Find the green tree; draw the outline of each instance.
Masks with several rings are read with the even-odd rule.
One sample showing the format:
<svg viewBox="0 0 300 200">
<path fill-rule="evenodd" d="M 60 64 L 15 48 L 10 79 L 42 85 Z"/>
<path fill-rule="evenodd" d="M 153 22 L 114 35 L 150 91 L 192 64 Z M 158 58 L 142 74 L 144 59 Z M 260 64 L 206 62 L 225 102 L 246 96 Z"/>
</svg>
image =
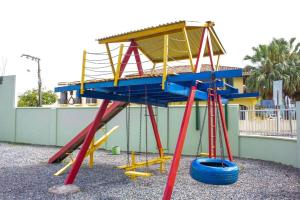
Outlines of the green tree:
<svg viewBox="0 0 300 200">
<path fill-rule="evenodd" d="M 36 89 L 32 89 L 27 91 L 23 94 L 19 96 L 18 105 L 18 107 L 37 107 L 38 103 L 38 92 Z M 52 104 L 56 102 L 57 98 L 56 94 L 53 91 L 49 90 L 47 91 L 42 91 L 42 104 L 44 105 L 48 105 Z"/>
<path fill-rule="evenodd" d="M 263 99 L 272 99 L 273 92 L 272 91 L 273 85 L 273 81 L 278 80 L 283 80 L 283 89 L 284 95 L 295 98 L 298 91 L 300 91 L 300 49 L 300 43 L 295 44 L 296 39 L 292 38 L 288 41 L 282 38 L 278 39 L 273 39 L 271 43 L 267 45 L 261 45 L 252 48 L 253 52 L 253 56 L 245 56 L 244 60 L 249 60 L 253 64 L 247 67 L 251 69 L 251 73 L 246 82 L 246 86 L 248 91 L 258 91 Z"/>
</svg>

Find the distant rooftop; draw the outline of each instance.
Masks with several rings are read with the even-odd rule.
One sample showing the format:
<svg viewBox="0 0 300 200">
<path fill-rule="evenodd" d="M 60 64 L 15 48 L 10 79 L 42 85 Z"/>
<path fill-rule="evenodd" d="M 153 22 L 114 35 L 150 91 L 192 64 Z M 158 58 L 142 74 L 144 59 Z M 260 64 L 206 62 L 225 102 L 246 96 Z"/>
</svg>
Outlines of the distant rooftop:
<svg viewBox="0 0 300 200">
<path fill-rule="evenodd" d="M 168 74 L 177 74 L 188 73 L 192 73 L 191 68 L 189 65 L 182 65 L 180 66 L 168 66 L 167 71 Z M 151 75 L 149 74 L 158 75 L 162 75 L 163 73 L 163 69 L 156 69 L 152 72 L 153 71 L 148 71 L 144 72 L 144 75 Z M 228 70 L 241 69 L 240 67 L 224 66 L 219 66 L 219 69 L 217 70 Z M 211 71 L 211 67 L 210 64 L 202 64 L 201 67 L 201 72 L 206 71 Z M 135 74 L 130 74 L 125 77 L 139 76 L 138 75 L 138 73 L 133 73 Z"/>
</svg>

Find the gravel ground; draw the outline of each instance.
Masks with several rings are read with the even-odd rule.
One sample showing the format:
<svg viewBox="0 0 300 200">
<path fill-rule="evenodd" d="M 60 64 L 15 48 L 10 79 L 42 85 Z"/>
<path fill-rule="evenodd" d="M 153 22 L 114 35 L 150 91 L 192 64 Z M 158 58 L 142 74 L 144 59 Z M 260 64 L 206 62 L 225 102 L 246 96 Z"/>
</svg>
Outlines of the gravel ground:
<svg viewBox="0 0 300 200">
<path fill-rule="evenodd" d="M 127 159 L 126 154 L 114 156 L 106 151 L 98 151 L 95 155 L 95 165 L 94 169 L 89 169 L 85 163 L 77 177 L 77 185 L 82 189 L 79 193 L 64 195 L 56 195 L 48 192 L 48 189 L 53 186 L 62 184 L 66 175 L 58 177 L 52 175 L 64 165 L 62 164 L 47 165 L 47 161 L 50 156 L 58 150 L 59 148 L 38 146 L 20 145 L 0 143 L 0 153 L 1 157 L 0 166 L 0 199 L 92 199 L 161 199 L 168 174 L 159 175 L 157 170 L 158 166 L 152 166 L 149 170 L 156 175 L 146 179 L 142 177 L 136 181 L 131 181 L 125 176 L 121 170 L 115 168 L 115 166 L 125 164 Z M 235 160 L 238 164 L 240 168 L 240 175 L 239 180 L 236 184 L 228 186 L 215 186 L 203 184 L 195 181 L 189 176 L 189 166 L 194 157 L 183 157 L 180 166 L 173 194 L 173 199 L 282 199 L 300 199 L 300 170 L 295 168 L 271 162 L 258 160 L 240 159 Z M 136 157 L 141 160 L 142 155 Z M 150 158 L 155 155 L 149 155 Z"/>
</svg>

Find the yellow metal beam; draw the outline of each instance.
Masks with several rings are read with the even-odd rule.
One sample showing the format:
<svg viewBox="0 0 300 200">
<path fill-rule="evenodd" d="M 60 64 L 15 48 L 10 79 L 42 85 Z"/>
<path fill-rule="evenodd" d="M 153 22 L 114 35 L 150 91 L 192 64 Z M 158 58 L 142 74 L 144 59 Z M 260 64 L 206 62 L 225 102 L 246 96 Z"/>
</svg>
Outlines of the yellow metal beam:
<svg viewBox="0 0 300 200">
<path fill-rule="evenodd" d="M 92 148 L 91 146 L 87 152 L 86 151 L 85 158 L 92 155 L 96 150 L 106 142 L 108 138 L 119 126 L 114 126 L 110 131 L 105 134 L 99 139 L 94 143 Z M 74 163 L 76 159 L 72 160 L 66 165 L 61 169 L 54 174 L 56 176 L 58 176 L 62 174 Z M 90 163 L 88 164 L 91 164 L 91 160 L 90 159 Z M 92 165 L 88 165 L 90 166 Z"/>
<path fill-rule="evenodd" d="M 147 161 L 137 162 L 135 162 L 133 166 L 132 164 L 130 165 L 126 165 L 118 166 L 119 169 L 123 169 L 127 171 L 131 171 L 136 169 L 138 168 L 142 168 L 147 166 L 159 164 L 164 163 L 173 158 L 171 157 L 173 156 L 164 156 L 164 157 L 152 159 Z"/>
<path fill-rule="evenodd" d="M 220 64 L 220 55 L 218 55 L 217 59 L 216 70 L 219 70 Z"/>
<path fill-rule="evenodd" d="M 113 61 L 110 50 L 109 45 L 108 43 L 105 43 L 106 48 L 109 59 L 109 60 L 111 67 L 113 75 L 115 76 L 115 70 Z"/>
<path fill-rule="evenodd" d="M 114 76 L 114 86 L 117 86 L 119 78 L 120 78 L 120 69 L 122 61 L 122 56 L 123 52 L 124 44 L 121 44 L 120 46 L 118 59 L 117 68 L 117 69 Z"/>
<path fill-rule="evenodd" d="M 183 32 L 186 44 L 186 45 L 188 52 L 189 60 L 192 71 L 193 72 L 194 72 L 193 57 L 191 50 L 189 41 L 188 36 L 186 29 L 187 28 L 183 28 Z"/>
<path fill-rule="evenodd" d="M 145 28 L 140 30 L 128 32 L 127 33 L 117 34 L 117 35 L 104 38 L 98 39 L 98 42 L 101 44 L 110 43 L 125 42 L 129 41 L 133 39 L 137 41 L 141 39 L 149 38 L 161 35 L 164 35 L 176 32 L 180 32 L 185 26 L 188 29 L 202 28 L 206 27 L 210 27 L 214 26 L 214 23 L 209 21 L 204 23 L 192 23 L 184 21 L 180 21 L 178 22 L 170 23 L 148 28 Z"/>
<path fill-rule="evenodd" d="M 130 177 L 131 179 L 135 180 L 137 176 L 138 177 L 149 177 L 153 175 L 152 173 L 141 172 L 133 171 L 126 171 L 125 174 L 126 175 Z"/>
<path fill-rule="evenodd" d="M 89 160 L 89 168 L 93 168 L 94 166 L 94 154 L 95 148 L 94 144 L 95 138 L 93 138 L 93 139 L 90 146 L 91 153 L 89 155 L 90 159 Z"/>
<path fill-rule="evenodd" d="M 80 94 L 83 94 L 84 92 L 84 88 L 85 74 L 86 59 L 86 50 L 84 50 L 83 53 L 82 69 L 81 79 Z"/>
<path fill-rule="evenodd" d="M 219 39 L 216 34 L 210 26 L 208 28 L 210 34 L 214 40 L 217 44 L 217 45 L 222 51 L 224 55 L 226 51 L 225 50 Z"/>
<path fill-rule="evenodd" d="M 168 35 L 165 35 L 164 38 L 164 48 L 163 63 L 163 74 L 162 85 L 162 89 L 163 91 L 165 87 L 165 83 L 167 76 L 167 70 L 168 54 Z"/>
<path fill-rule="evenodd" d="M 208 155 L 210 154 L 206 153 L 203 152 L 198 155 L 200 156 L 210 156 Z"/>
</svg>

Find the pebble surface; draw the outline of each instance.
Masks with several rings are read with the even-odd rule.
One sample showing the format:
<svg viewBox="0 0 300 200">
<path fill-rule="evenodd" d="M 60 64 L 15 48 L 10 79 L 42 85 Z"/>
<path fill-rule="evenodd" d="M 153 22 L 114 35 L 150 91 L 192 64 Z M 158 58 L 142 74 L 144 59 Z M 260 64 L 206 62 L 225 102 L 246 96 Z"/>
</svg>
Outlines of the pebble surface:
<svg viewBox="0 0 300 200">
<path fill-rule="evenodd" d="M 0 143 L 0 199 L 23 199 L 80 199 L 84 200 L 89 199 L 105 199 L 109 200 L 118 199 L 161 199 L 167 178 L 167 174 L 161 175 L 158 170 L 159 166 L 152 166 L 147 169 L 155 175 L 149 178 L 140 178 L 136 181 L 132 181 L 124 175 L 123 171 L 115 167 L 127 163 L 127 154 L 113 155 L 107 151 L 100 150 L 95 153 L 95 165 L 93 169 L 87 168 L 87 161 L 85 161 L 77 177 L 75 184 L 80 187 L 80 192 L 66 195 L 55 194 L 48 192 L 49 188 L 62 184 L 67 174 L 57 177 L 52 175 L 65 164 L 62 163 L 58 164 L 47 164 L 48 158 L 60 148 L 50 147 Z M 215 186 L 203 184 L 195 181 L 190 177 L 189 172 L 190 163 L 195 157 L 183 156 L 181 160 L 180 166 L 175 185 L 172 198 L 177 199 L 256 199 L 300 199 L 300 170 L 292 167 L 272 162 L 248 159 L 234 159 L 240 168 L 240 175 L 237 183 L 229 186 Z M 137 155 L 137 161 L 145 159 L 145 155 Z M 149 160 L 157 155 L 148 155 Z M 169 170 L 169 165 L 165 168 Z"/>
</svg>

